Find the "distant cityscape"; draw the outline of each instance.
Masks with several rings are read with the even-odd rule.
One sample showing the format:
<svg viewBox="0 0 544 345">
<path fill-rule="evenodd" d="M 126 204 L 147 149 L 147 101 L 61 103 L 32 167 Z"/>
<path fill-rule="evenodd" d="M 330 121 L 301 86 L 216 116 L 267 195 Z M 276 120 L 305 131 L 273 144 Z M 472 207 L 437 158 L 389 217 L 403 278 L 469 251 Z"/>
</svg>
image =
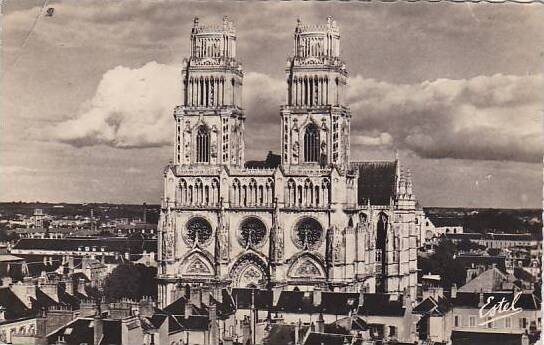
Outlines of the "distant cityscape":
<svg viewBox="0 0 544 345">
<path fill-rule="evenodd" d="M 212 320 L 223 323 L 234 318 L 233 343 L 245 343 L 243 338 L 254 332 L 258 344 L 312 344 L 313 333 L 323 333 L 319 340 L 324 344 L 345 344 L 369 331 L 368 339 L 397 339 L 398 343 L 409 343 L 410 333 L 398 334 L 406 322 L 415 323 L 412 332 L 439 344 L 467 329 L 508 333 L 511 338 L 528 344 L 538 338 L 541 322 L 540 309 L 542 238 L 540 230 L 542 223 L 540 210 L 469 209 L 451 208 L 426 208 L 418 220 L 418 273 L 417 302 L 402 301 L 381 295 L 343 292 L 321 292 L 273 291 L 243 288 L 223 289 L 218 297 L 217 292 L 194 289 L 183 298 L 159 311 L 157 307 L 157 288 L 154 279 L 157 268 L 157 237 L 158 205 L 0 203 L 0 273 L 2 277 L 0 292 L 0 340 L 9 344 L 27 344 L 28 339 L 53 332 L 51 344 L 63 344 L 62 339 L 71 331 L 80 334 L 81 342 L 87 341 L 84 331 L 94 319 L 98 310 L 109 315 L 103 321 L 110 337 L 145 336 L 146 344 L 163 344 L 159 337 L 171 338 L 159 332 L 164 326 L 181 339 L 199 339 L 194 344 L 206 344 Z M 524 309 L 520 315 L 480 326 L 477 321 L 479 309 L 489 297 L 513 302 L 519 292 L 515 304 Z M 136 267 L 140 278 L 132 283 L 148 286 L 130 296 L 123 291 L 115 291 L 115 279 L 127 280 L 127 276 L 117 274 L 121 267 Z M 291 326 L 271 332 L 253 327 L 247 318 L 252 313 L 266 319 L 270 311 L 277 322 L 281 319 Z M 337 331 L 325 331 L 341 325 L 345 330 L 339 335 Z M 432 263 L 444 259 L 449 266 L 445 267 Z M 179 308 L 195 316 L 177 315 Z M 364 311 L 364 316 L 352 311 L 352 307 Z M 128 323 L 134 324 L 132 330 L 122 326 Z"/>
</svg>

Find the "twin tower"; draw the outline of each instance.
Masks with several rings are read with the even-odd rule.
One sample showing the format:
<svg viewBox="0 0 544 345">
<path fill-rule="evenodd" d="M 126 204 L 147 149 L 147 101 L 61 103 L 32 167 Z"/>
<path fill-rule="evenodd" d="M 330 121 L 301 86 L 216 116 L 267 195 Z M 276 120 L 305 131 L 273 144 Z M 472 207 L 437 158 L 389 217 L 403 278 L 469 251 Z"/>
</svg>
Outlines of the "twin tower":
<svg viewBox="0 0 544 345">
<path fill-rule="evenodd" d="M 345 103 L 347 70 L 340 56 L 340 35 L 336 22 L 329 16 L 325 25 L 305 25 L 298 21 L 295 28 L 293 52 L 286 65 L 286 102 L 279 109 L 281 120 L 281 156 L 271 154 L 262 162 L 246 162 L 244 158 L 244 128 L 246 119 L 242 105 L 243 69 L 237 58 L 235 27 L 226 17 L 220 25 L 204 26 L 196 18 L 191 33 L 190 57 L 184 60 L 182 68 L 183 97 L 181 106 L 176 107 L 174 114 L 176 128 L 175 161 L 164 170 L 164 195 L 159 223 L 159 302 L 162 307 L 178 299 L 187 285 L 293 289 L 310 290 L 317 287 L 324 290 L 408 293 L 415 297 L 417 282 L 417 210 L 409 173 L 402 170 L 398 161 L 368 162 L 350 162 L 350 112 Z"/>
<path fill-rule="evenodd" d="M 326 25 L 303 25 L 299 20 L 295 29 L 293 55 L 287 62 L 286 104 L 281 107 L 282 128 L 281 135 L 281 161 L 283 166 L 326 166 L 333 165 L 346 168 L 349 157 L 349 128 L 350 114 L 344 102 L 347 74 L 344 62 L 340 59 L 340 34 L 335 21 L 329 17 Z M 225 17 L 221 25 L 202 26 L 195 18 L 191 36 L 190 57 L 183 62 L 183 106 L 177 108 L 175 114 L 177 125 L 176 164 L 187 165 L 222 165 L 240 167 L 244 166 L 244 125 L 245 117 L 242 106 L 243 69 L 236 55 L 236 33 L 232 22 Z M 194 135 L 193 130 L 196 134 L 196 140 L 192 140 Z M 206 124 L 199 120 L 206 118 Z"/>
</svg>

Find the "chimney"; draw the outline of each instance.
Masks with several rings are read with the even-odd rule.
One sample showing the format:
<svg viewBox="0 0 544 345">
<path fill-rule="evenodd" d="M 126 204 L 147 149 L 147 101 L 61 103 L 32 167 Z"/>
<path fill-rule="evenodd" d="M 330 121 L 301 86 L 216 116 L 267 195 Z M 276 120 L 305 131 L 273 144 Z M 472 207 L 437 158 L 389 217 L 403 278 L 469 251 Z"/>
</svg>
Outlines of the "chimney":
<svg viewBox="0 0 544 345">
<path fill-rule="evenodd" d="M 480 290 L 479 297 L 479 302 L 478 307 L 482 307 L 484 304 L 484 295 L 482 290 Z"/>
<path fill-rule="evenodd" d="M 74 295 L 74 287 L 72 278 L 69 276 L 67 277 L 66 277 L 64 281 L 65 291 L 67 294 Z"/>
<path fill-rule="evenodd" d="M 313 303 L 314 307 L 316 307 L 321 306 L 322 302 L 322 292 L 320 288 L 321 287 L 315 287 L 313 291 Z"/>
<path fill-rule="evenodd" d="M 93 326 L 94 334 L 94 345 L 100 345 L 101 341 L 103 337 L 103 321 L 100 315 L 95 315 L 93 322 L 94 322 L 94 328 Z"/>
<path fill-rule="evenodd" d="M 87 296 L 87 294 L 85 290 L 85 280 L 82 278 L 81 278 L 78 280 L 77 291 L 80 295 L 81 294 L 85 296 Z"/>
<path fill-rule="evenodd" d="M 74 257 L 71 255 L 69 255 L 68 258 L 67 263 L 68 261 L 68 273 L 73 273 L 74 269 Z"/>
<path fill-rule="evenodd" d="M 324 333 L 324 319 L 322 313 L 320 313 L 316 322 L 316 332 L 320 333 Z"/>
<path fill-rule="evenodd" d="M 454 283 L 451 287 L 451 299 L 455 299 L 457 296 L 457 285 Z"/>
<path fill-rule="evenodd" d="M 138 314 L 141 315 L 145 317 L 150 317 L 153 315 L 154 311 L 154 306 L 153 302 L 150 297 L 149 299 L 145 298 L 140 301 L 138 310 Z"/>
</svg>

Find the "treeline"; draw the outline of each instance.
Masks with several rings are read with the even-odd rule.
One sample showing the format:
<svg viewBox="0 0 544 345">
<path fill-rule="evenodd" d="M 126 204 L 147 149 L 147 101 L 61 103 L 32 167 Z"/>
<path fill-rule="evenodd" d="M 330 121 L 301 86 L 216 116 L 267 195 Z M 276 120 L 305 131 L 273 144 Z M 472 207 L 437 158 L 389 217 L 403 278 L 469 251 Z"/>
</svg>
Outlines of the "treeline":
<svg viewBox="0 0 544 345">
<path fill-rule="evenodd" d="M 491 232 L 502 233 L 541 233 L 542 225 L 542 210 L 534 209 L 474 209 L 452 208 L 425 208 L 426 214 L 432 218 L 457 218 L 464 227 L 465 232 L 487 233 Z"/>
</svg>

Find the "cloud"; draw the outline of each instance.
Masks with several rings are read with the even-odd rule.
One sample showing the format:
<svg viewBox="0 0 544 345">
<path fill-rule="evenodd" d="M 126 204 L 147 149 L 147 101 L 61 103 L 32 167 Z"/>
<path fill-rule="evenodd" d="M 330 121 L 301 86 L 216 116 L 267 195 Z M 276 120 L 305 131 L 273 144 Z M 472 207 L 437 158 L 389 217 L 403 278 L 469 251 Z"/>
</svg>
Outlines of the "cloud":
<svg viewBox="0 0 544 345">
<path fill-rule="evenodd" d="M 0 172 L 2 174 L 17 174 L 15 175 L 24 174 L 32 174 L 37 173 L 40 171 L 37 169 L 31 168 L 23 166 L 3 166 Z"/>
<path fill-rule="evenodd" d="M 174 67 L 150 62 L 140 68 L 132 69 L 120 66 L 114 68 L 106 72 L 103 76 L 92 99 L 82 106 L 79 114 L 73 118 L 56 124 L 44 130 L 46 137 L 78 147 L 97 145 L 101 144 L 121 148 L 166 146 L 172 142 L 174 130 L 172 115 L 174 106 L 181 100 L 181 89 L 179 79 L 179 69 Z"/>
<path fill-rule="evenodd" d="M 133 69 L 119 66 L 106 72 L 99 83 L 92 99 L 80 106 L 81 110 L 76 116 L 39 131 L 35 130 L 33 134 L 45 140 L 53 140 L 69 144 L 76 147 L 103 145 L 119 148 L 140 148 L 170 145 L 173 141 L 174 131 L 174 122 L 172 116 L 174 106 L 181 104 L 182 92 L 180 81 L 180 71 L 178 67 L 150 62 L 141 67 Z M 251 72 L 245 76 L 243 96 L 247 108 L 248 124 L 246 131 L 250 133 L 257 131 L 262 124 L 279 123 L 279 106 L 284 95 L 283 83 L 264 74 Z M 262 134 L 266 135 L 272 132 L 268 131 Z"/>
<path fill-rule="evenodd" d="M 353 146 L 408 149 L 423 158 L 450 158 L 484 160 L 504 160 L 534 162 L 541 161 L 542 154 L 541 135 L 541 105 L 539 93 L 544 85 L 543 75 L 517 76 L 496 74 L 459 80 L 441 79 L 414 84 L 396 84 L 378 81 L 357 76 L 351 79 L 347 93 L 347 101 L 352 111 L 352 142 Z M 135 148 L 165 146 L 172 143 L 174 128 L 172 112 L 174 106 L 181 103 L 181 94 L 179 68 L 151 62 L 139 68 L 132 69 L 120 66 L 107 71 L 103 76 L 92 99 L 82 106 L 79 115 L 44 130 L 49 138 L 78 147 L 102 144 L 119 148 Z M 286 82 L 262 73 L 248 72 L 244 79 L 244 105 L 246 112 L 246 142 L 248 148 L 273 149 L 279 145 L 279 107 L 285 100 Z"/>
<path fill-rule="evenodd" d="M 356 135 L 351 137 L 351 143 L 355 145 L 378 146 L 389 146 L 393 143 L 393 139 L 391 135 L 387 132 L 383 132 L 375 136 L 360 135 Z"/>
<path fill-rule="evenodd" d="M 360 76 L 351 79 L 347 99 L 353 113 L 352 132 L 355 136 L 376 133 L 388 133 L 393 140 L 394 147 L 409 149 L 423 158 L 451 158 L 485 160 L 504 160 L 534 162 L 540 162 L 542 158 L 541 112 L 542 106 L 540 94 L 544 86 L 544 79 L 542 75 L 527 76 L 497 75 L 483 76 L 462 80 L 440 79 L 431 82 L 427 81 L 417 84 L 392 84 L 364 78 Z M 354 144 L 372 146 L 380 142 L 376 140 L 365 140 L 360 138 L 355 140 Z M 391 145 L 390 141 L 380 145 Z"/>
</svg>

